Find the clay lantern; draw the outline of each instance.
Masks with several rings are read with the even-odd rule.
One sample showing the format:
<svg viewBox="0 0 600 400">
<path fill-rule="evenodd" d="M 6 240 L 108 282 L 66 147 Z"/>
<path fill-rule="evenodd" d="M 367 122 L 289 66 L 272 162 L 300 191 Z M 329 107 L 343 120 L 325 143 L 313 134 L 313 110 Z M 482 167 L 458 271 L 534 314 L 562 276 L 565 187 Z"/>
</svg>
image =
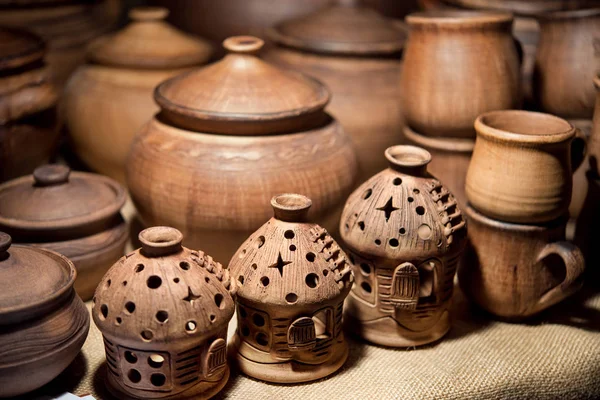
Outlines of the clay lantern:
<svg viewBox="0 0 600 400">
<path fill-rule="evenodd" d="M 296 194 L 284 194 L 273 197 L 271 204 L 274 210 L 274 216 L 247 239 L 233 256 L 229 266 L 232 276 L 238 286 L 237 310 L 238 327 L 234 340 L 237 364 L 242 372 L 258 379 L 280 383 L 304 382 L 321 378 L 334 372 L 342 366 L 349 354 L 342 330 L 343 303 L 350 290 L 353 280 L 351 268 L 344 253 L 326 230 L 318 225 L 307 222 L 307 213 L 311 205 L 311 200 L 304 196 Z"/>
<path fill-rule="evenodd" d="M 351 328 L 364 338 L 376 344 L 398 347 L 418 346 L 440 339 L 450 328 L 450 304 L 453 292 L 453 281 L 458 262 L 466 241 L 466 224 L 455 198 L 441 183 L 426 171 L 431 155 L 422 148 L 411 146 L 395 146 L 387 149 L 385 154 L 390 166 L 361 185 L 348 199 L 340 223 L 340 232 L 354 266 L 356 282 L 347 302 L 347 320 Z"/>
<path fill-rule="evenodd" d="M 139 236 L 142 247 L 119 260 L 106 274 L 96 291 L 92 313 L 94 321 L 103 335 L 107 362 L 107 377 L 109 390 L 119 398 L 147 399 L 174 398 L 208 398 L 216 394 L 228 381 L 229 371 L 226 361 L 226 337 L 228 324 L 234 313 L 234 285 L 230 281 L 228 271 L 203 252 L 182 247 L 183 235 L 178 230 L 168 227 L 153 227 L 142 231 Z"/>
</svg>

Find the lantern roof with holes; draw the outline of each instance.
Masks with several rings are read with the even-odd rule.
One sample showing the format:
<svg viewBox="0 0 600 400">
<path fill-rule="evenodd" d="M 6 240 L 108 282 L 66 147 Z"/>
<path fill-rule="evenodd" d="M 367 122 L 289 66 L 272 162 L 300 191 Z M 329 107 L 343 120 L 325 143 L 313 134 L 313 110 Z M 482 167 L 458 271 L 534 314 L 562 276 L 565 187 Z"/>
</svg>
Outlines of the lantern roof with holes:
<svg viewBox="0 0 600 400">
<path fill-rule="evenodd" d="M 121 258 L 106 274 L 96 290 L 92 313 L 94 321 L 102 333 L 116 341 L 144 348 L 154 349 L 157 345 L 174 346 L 179 342 L 195 342 L 203 340 L 225 329 L 234 312 L 234 300 L 235 284 L 230 281 L 229 272 L 202 251 L 194 251 L 182 246 L 183 235 L 178 230 L 168 227 L 152 227 L 141 232 L 139 238 L 142 244 L 141 248 Z"/>
<path fill-rule="evenodd" d="M 454 196 L 434 177 L 427 170 L 427 165 L 431 160 L 431 154 L 420 147 L 400 145 L 388 148 L 385 153 L 389 167 L 370 178 L 350 195 L 344 208 L 340 222 L 340 233 L 345 244 L 353 251 L 365 257 L 393 260 L 407 260 L 439 256 L 461 251 L 466 241 L 466 222 Z"/>
<path fill-rule="evenodd" d="M 233 256 L 229 265 L 232 279 L 236 283 L 239 297 L 258 305 L 264 304 L 287 307 L 313 306 L 346 297 L 352 285 L 353 277 L 350 265 L 345 254 L 325 229 L 316 224 L 307 222 L 307 215 L 312 202 L 307 197 L 296 194 L 282 194 L 272 198 L 271 203 L 274 210 L 274 216 L 247 239 Z"/>
</svg>

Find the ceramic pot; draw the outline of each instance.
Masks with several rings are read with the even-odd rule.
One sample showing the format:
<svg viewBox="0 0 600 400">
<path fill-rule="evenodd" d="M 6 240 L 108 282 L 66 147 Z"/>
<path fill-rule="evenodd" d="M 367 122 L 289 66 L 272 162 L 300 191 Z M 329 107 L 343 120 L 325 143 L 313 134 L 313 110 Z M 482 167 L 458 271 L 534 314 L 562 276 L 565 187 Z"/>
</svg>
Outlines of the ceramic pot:
<svg viewBox="0 0 600 400">
<path fill-rule="evenodd" d="M 310 196 L 314 203 L 314 215 L 317 220 L 333 213 L 353 184 L 356 173 L 356 159 L 350 140 L 337 121 L 323 111 L 330 94 L 321 83 L 298 73 L 279 69 L 263 61 L 253 54 L 262 47 L 262 40 L 251 37 L 233 37 L 224 43 L 230 52 L 223 60 L 164 82 L 154 92 L 162 111 L 140 131 L 133 142 L 127 163 L 127 180 L 131 195 L 144 225 L 172 225 L 185 232 L 190 247 L 203 247 L 220 259 L 229 259 L 246 237 L 269 217 L 270 211 L 265 202 L 280 191 L 300 192 Z"/>
<path fill-rule="evenodd" d="M 16 179 L 0 185 L 0 229 L 10 234 L 15 242 L 50 249 L 66 256 L 73 262 L 78 271 L 78 277 L 74 285 L 76 292 L 86 300 L 91 298 L 98 282 L 111 265 L 123 255 L 128 236 L 128 228 L 119 211 L 125 203 L 125 190 L 111 179 L 95 174 L 76 172 L 71 172 L 68 167 L 60 165 L 46 165 L 35 170 L 33 175 Z"/>
<path fill-rule="evenodd" d="M 563 217 L 542 225 L 515 224 L 498 221 L 487 217 L 468 206 L 466 213 L 469 223 L 469 243 L 458 273 L 461 288 L 470 299 L 483 309 L 499 317 L 510 319 L 519 319 L 531 316 L 563 300 L 581 287 L 583 282 L 580 278 L 585 264 L 581 251 L 574 245 L 565 241 L 565 229 L 567 218 Z"/>
<path fill-rule="evenodd" d="M 453 277 L 466 240 L 466 224 L 455 198 L 441 183 L 427 172 L 427 165 L 432 158 L 426 150 L 413 146 L 395 146 L 386 150 L 385 154 L 390 166 L 364 183 L 348 197 L 340 223 L 340 233 L 354 267 L 355 283 L 348 299 L 346 320 L 350 330 L 368 341 L 385 346 L 404 347 L 424 345 L 442 338 L 451 326 L 450 305 L 453 292 Z"/>
<path fill-rule="evenodd" d="M 503 110 L 484 114 L 478 117 L 475 123 L 477 138 L 467 175 L 465 189 L 469 203 L 476 209 L 488 217 L 502 221 L 518 223 L 541 223 L 551 221 L 566 214 L 571 200 L 573 171 L 582 163 L 585 153 L 585 140 L 580 137 L 576 138 L 576 130 L 571 124 L 560 118 L 547 114 L 514 110 Z"/>
<path fill-rule="evenodd" d="M 588 175 L 590 167 L 590 162 L 589 158 L 591 150 L 591 143 L 592 121 L 587 119 L 582 119 L 580 120 L 568 120 L 578 131 L 579 145 L 583 145 L 583 141 L 587 142 L 586 152 L 583 162 L 576 168 L 574 168 L 573 179 L 573 186 L 571 202 L 569 206 L 569 214 L 571 219 L 577 219 L 581 212 L 587 195 L 588 187 Z"/>
<path fill-rule="evenodd" d="M 35 2 L 20 3 L 12 2 L 0 5 L 0 25 L 4 25 L 29 29 L 42 37 L 48 44 L 49 50 L 46 59 L 49 65 L 51 75 L 58 88 L 62 88 L 70 75 L 79 65 L 84 63 L 86 46 L 90 41 L 111 29 L 116 23 L 120 13 L 120 0 L 110 0 L 90 1 L 78 0 L 72 1 Z"/>
<path fill-rule="evenodd" d="M 92 316 L 104 339 L 107 364 L 107 387 L 116 398 L 139 399 L 208 399 L 220 391 L 230 377 L 226 357 L 227 326 L 234 313 L 235 284 L 230 281 L 229 271 L 202 251 L 191 250 L 181 246 L 183 236 L 178 230 L 168 227 L 154 227 L 142 231 L 139 238 L 143 246 L 119 260 L 107 273 L 98 287 L 93 301 Z"/>
<path fill-rule="evenodd" d="M 49 161 L 56 149 L 59 135 L 59 124 L 55 114 L 58 95 L 56 88 L 50 81 L 50 74 L 43 61 L 46 46 L 39 37 L 26 31 L 9 28 L 0 28 L 0 182 L 31 173 L 36 167 Z"/>
<path fill-rule="evenodd" d="M 511 34 L 513 17 L 507 13 L 461 11 L 436 11 L 438 12 L 410 14 L 406 19 L 410 27 L 410 35 L 405 49 L 401 85 L 403 96 L 403 110 L 407 125 L 416 133 L 426 136 L 462 138 L 474 138 L 473 122 L 477 116 L 487 111 L 516 108 L 521 104 L 519 51 Z M 456 65 L 464 66 L 456 69 Z"/>
<path fill-rule="evenodd" d="M 80 159 L 92 169 L 125 184 L 125 160 L 134 135 L 158 110 L 153 98 L 153 90 L 160 82 L 186 71 L 189 67 L 206 63 L 212 54 L 211 45 L 201 39 L 192 37 L 174 28 L 163 21 L 169 13 L 167 9 L 155 7 L 138 7 L 130 11 L 131 22 L 122 31 L 98 39 L 89 46 L 88 57 L 91 62 L 78 68 L 67 84 L 63 99 L 64 114 L 74 150 Z M 98 118 L 89 118 L 93 114 Z"/>
<path fill-rule="evenodd" d="M 238 327 L 234 338 L 235 358 L 240 370 L 251 377 L 275 383 L 294 383 L 316 380 L 332 374 L 344 364 L 348 355 L 348 348 L 342 329 L 343 303 L 350 290 L 353 280 L 351 268 L 345 254 L 325 229 L 316 224 L 308 222 L 308 211 L 312 203 L 307 197 L 296 194 L 276 195 L 271 201 L 275 215 L 248 238 L 230 260 L 229 269 L 239 287 L 237 301 Z"/>
<path fill-rule="evenodd" d="M 534 94 L 539 107 L 546 112 L 570 119 L 591 119 L 593 115 L 595 96 L 593 81 L 596 74 L 600 69 L 600 8 L 593 9 L 547 13 L 538 17 L 541 29 L 540 41 L 536 59 L 534 82 Z"/>
<path fill-rule="evenodd" d="M 359 164 L 358 182 L 362 182 L 386 166 L 379 155 L 388 147 L 401 142 L 402 113 L 400 107 L 401 94 L 397 82 L 401 70 L 400 53 L 406 38 L 406 31 L 392 21 L 365 7 L 346 5 L 342 3 L 299 18 L 281 23 L 268 32 L 270 39 L 279 45 L 270 49 L 265 55 L 265 59 L 283 67 L 297 70 L 323 81 L 332 92 L 333 96 L 327 110 L 338 119 L 350 136 L 356 148 L 362 150 L 357 153 Z"/>
<path fill-rule="evenodd" d="M 596 92 L 595 110 L 594 113 L 592 129 L 589 144 L 589 167 L 593 176 L 595 179 L 600 178 L 600 75 L 597 75 L 594 81 Z"/>
<path fill-rule="evenodd" d="M 48 250 L 11 244 L 10 236 L 0 231 L 0 397 L 8 397 L 20 395 L 36 389 L 49 382 L 61 373 L 73 360 L 79 352 L 87 336 L 89 328 L 89 315 L 85 305 L 72 288 L 77 274 L 74 266 L 66 257 Z"/>
<path fill-rule="evenodd" d="M 529 0 L 525 1 L 519 0 L 445 0 L 447 3 L 466 8 L 475 9 L 482 9 L 511 12 L 520 15 L 524 15 L 535 16 L 543 13 L 594 6 L 596 4 L 600 4 L 597 0 Z"/>
<path fill-rule="evenodd" d="M 423 136 L 416 133 L 409 128 L 405 126 L 404 134 L 408 142 L 423 148 L 427 150 L 431 155 L 431 161 L 428 165 L 428 170 L 441 181 L 453 194 L 461 207 L 466 206 L 467 202 L 465 191 L 465 184 L 467 172 L 470 162 L 475 142 L 474 140 L 470 139 L 439 138 Z"/>
</svg>

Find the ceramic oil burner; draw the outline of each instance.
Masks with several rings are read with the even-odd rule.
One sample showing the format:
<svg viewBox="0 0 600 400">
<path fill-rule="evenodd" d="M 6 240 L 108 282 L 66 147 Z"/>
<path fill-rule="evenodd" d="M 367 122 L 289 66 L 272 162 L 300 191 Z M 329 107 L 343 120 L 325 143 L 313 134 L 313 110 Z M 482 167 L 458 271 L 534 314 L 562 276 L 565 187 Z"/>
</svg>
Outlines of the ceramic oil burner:
<svg viewBox="0 0 600 400">
<path fill-rule="evenodd" d="M 501 318 L 519 319 L 531 316 L 563 300 L 581 287 L 583 282 L 581 275 L 584 270 L 584 261 L 582 253 L 575 245 L 565 241 L 565 229 L 567 218 L 562 216 L 556 220 L 541 225 L 516 224 L 498 221 L 485 216 L 468 206 L 466 212 L 469 223 L 469 244 L 458 272 L 460 285 L 465 294 L 480 307 Z"/>
<path fill-rule="evenodd" d="M 62 372 L 73 360 L 79 352 L 87 336 L 89 328 L 89 314 L 84 304 L 72 288 L 77 274 L 74 266 L 66 257 L 49 250 L 18 245 L 12 245 L 10 236 L 0 231 L 0 397 L 9 397 L 27 393 L 40 387 L 49 382 Z"/>
<path fill-rule="evenodd" d="M 594 103 L 596 97 L 593 82 L 596 74 L 600 69 L 600 8 L 549 13 L 543 14 L 538 18 L 541 28 L 541 32 L 536 61 L 534 79 L 534 92 L 538 105 L 544 111 L 568 119 L 591 119 L 593 115 Z"/>
<path fill-rule="evenodd" d="M 576 129 L 565 120 L 548 114 L 515 110 L 505 110 L 487 113 L 479 116 L 475 122 L 477 137 L 470 165 L 467 174 L 465 190 L 469 203 L 476 209 L 488 217 L 502 221 L 517 223 L 539 223 L 552 221 L 566 214 L 571 200 L 572 186 L 572 171 L 578 167 L 583 160 L 585 152 L 584 138 L 576 137 Z"/>
<path fill-rule="evenodd" d="M 593 124 L 589 144 L 589 167 L 594 179 L 600 179 L 600 75 L 597 75 L 594 81 L 596 91 L 595 112 L 594 110 Z"/>
<path fill-rule="evenodd" d="M 0 27 L 0 182 L 31 173 L 38 166 L 48 162 L 55 151 L 59 136 L 59 125 L 56 116 L 56 106 L 58 95 L 56 88 L 50 81 L 50 74 L 48 68 L 44 63 L 45 46 L 41 38 L 27 31 Z"/>
<path fill-rule="evenodd" d="M 25 1 L 13 1 L 3 2 L 0 14 L 0 25 L 30 29 L 43 38 L 48 44 L 49 49 L 47 59 L 53 80 L 62 89 L 69 76 L 78 66 L 84 62 L 85 54 L 85 48 L 90 41 L 111 29 L 117 21 L 120 15 L 120 0 L 97 0 L 93 1 L 77 0 L 29 0 Z"/>
<path fill-rule="evenodd" d="M 110 178 L 94 174 L 70 171 L 68 167 L 61 165 L 48 165 L 37 168 L 32 175 L 16 179 L 0 185 L 0 229 L 10 234 L 15 242 L 50 249 L 66 256 L 73 262 L 78 272 L 78 277 L 74 285 L 76 291 L 85 300 L 91 298 L 98 283 L 110 266 L 124 254 L 124 248 L 128 238 L 128 227 L 120 213 L 126 198 L 124 189 Z"/>
<path fill-rule="evenodd" d="M 109 176 L 121 183 L 125 183 L 125 163 L 128 151 L 135 134 L 158 110 L 153 98 L 153 90 L 160 82 L 177 75 L 196 65 L 204 64 L 212 54 L 211 45 L 201 39 L 192 37 L 174 28 L 164 21 L 168 14 L 168 9 L 156 7 L 136 7 L 129 12 L 131 23 L 117 33 L 97 39 L 88 49 L 88 57 L 91 62 L 82 66 L 74 73 L 66 86 L 63 101 L 66 122 L 74 149 L 80 159 L 93 170 Z"/>
<path fill-rule="evenodd" d="M 278 44 L 265 54 L 264 58 L 278 65 L 300 71 L 323 81 L 333 93 L 332 100 L 327 109 L 337 118 L 351 137 L 358 152 L 359 170 L 358 182 L 362 182 L 385 167 L 385 163 L 379 155 L 388 147 L 401 141 L 402 112 L 400 106 L 401 92 L 397 83 L 401 68 L 400 54 L 406 38 L 406 31 L 391 20 L 383 17 L 373 10 L 355 5 L 353 1 L 345 1 L 303 17 L 280 24 L 270 31 L 270 38 Z"/>
<path fill-rule="evenodd" d="M 418 134 L 428 136 L 462 138 L 474 138 L 473 122 L 478 115 L 487 111 L 516 108 L 521 105 L 519 52 L 511 33 L 513 19 L 512 14 L 493 12 L 455 11 L 439 11 L 412 14 L 405 18 L 410 27 L 410 33 L 405 50 L 401 82 L 403 98 L 403 110 L 407 125 Z"/>
<path fill-rule="evenodd" d="M 446 334 L 451 324 L 450 309 L 455 271 L 466 240 L 466 224 L 455 198 L 441 183 L 426 171 L 432 156 L 425 150 L 414 146 L 394 146 L 386 150 L 385 154 L 390 166 L 364 183 L 348 198 L 340 223 L 341 236 L 354 266 L 355 284 L 348 299 L 346 320 L 350 329 L 363 338 L 376 344 L 395 347 L 419 346 L 436 341 Z"/>
<path fill-rule="evenodd" d="M 356 175 L 356 158 L 350 139 L 337 121 L 323 111 L 330 97 L 328 90 L 319 82 L 299 73 L 281 69 L 265 62 L 255 55 L 263 45 L 263 41 L 253 37 L 233 37 L 223 43 L 230 53 L 220 61 L 168 80 L 157 87 L 154 96 L 162 111 L 142 128 L 134 140 L 127 160 L 127 181 L 133 201 L 144 225 L 172 225 L 185 233 L 188 247 L 201 247 L 220 259 L 229 259 L 242 242 L 270 216 L 268 201 L 272 196 L 283 191 L 304 193 L 313 200 L 315 218 L 324 218 L 335 213 L 336 208 L 351 189 Z M 338 225 L 329 218 L 329 225 Z"/>
<path fill-rule="evenodd" d="M 272 197 L 271 204 L 274 210 L 274 216 L 247 239 L 231 259 L 229 266 L 232 277 L 238 285 L 237 307 L 238 325 L 234 340 L 235 356 L 238 365 L 242 372 L 257 379 L 279 383 L 291 383 L 311 381 L 330 375 L 342 366 L 348 355 L 348 348 L 342 329 L 343 302 L 352 287 L 353 278 L 350 265 L 344 253 L 325 229 L 316 224 L 308 222 L 307 212 L 311 206 L 311 200 L 304 196 L 296 194 L 283 194 Z"/>
<path fill-rule="evenodd" d="M 404 134 L 409 143 L 426 149 L 431 155 L 431 161 L 428 165 L 428 170 L 445 185 L 458 201 L 460 207 L 467 205 L 465 190 L 465 183 L 467 171 L 469 166 L 475 142 L 473 139 L 469 139 L 434 137 L 429 137 L 417 134 L 408 127 L 405 127 Z"/>
<path fill-rule="evenodd" d="M 106 356 L 108 389 L 119 399 L 207 399 L 215 395 L 227 382 L 230 373 L 226 358 L 227 326 L 234 313 L 234 300 L 235 284 L 230 281 L 229 271 L 204 252 L 191 250 L 182 246 L 183 235 L 178 230 L 168 227 L 152 227 L 141 232 L 139 236 L 142 247 L 120 259 L 108 272 L 98 286 L 93 302 L 92 316 L 103 336 Z"/>
</svg>

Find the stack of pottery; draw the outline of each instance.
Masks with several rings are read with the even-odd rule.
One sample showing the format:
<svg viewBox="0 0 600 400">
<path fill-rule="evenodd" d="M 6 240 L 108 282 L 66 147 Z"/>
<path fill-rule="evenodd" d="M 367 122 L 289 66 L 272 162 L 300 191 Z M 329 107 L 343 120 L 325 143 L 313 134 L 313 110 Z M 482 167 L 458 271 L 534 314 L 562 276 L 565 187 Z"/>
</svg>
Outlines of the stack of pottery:
<svg viewBox="0 0 600 400">
<path fill-rule="evenodd" d="M 212 56 L 212 46 L 206 41 L 188 35 L 163 22 L 169 13 L 167 9 L 156 7 L 137 7 L 128 12 L 132 22 L 123 29 L 114 34 L 99 38 L 91 44 L 88 50 L 89 63 L 78 68 L 65 88 L 63 106 L 66 122 L 76 154 L 90 168 L 125 183 L 125 163 L 127 154 L 135 133 L 159 110 L 152 97 L 154 89 L 160 82 L 184 72 L 193 66 L 204 64 Z"/>
<path fill-rule="evenodd" d="M 31 173 L 38 166 L 47 163 L 54 153 L 59 140 L 59 122 L 56 116 L 57 90 L 51 82 L 51 74 L 44 62 L 45 46 L 41 38 L 26 31 L 9 28 L 0 28 L 0 182 Z"/>
<path fill-rule="evenodd" d="M 572 188 L 572 172 L 584 159 L 583 147 L 579 145 L 583 139 L 577 138 L 575 128 L 566 120 L 547 114 L 523 111 L 507 110 L 487 113 L 478 117 L 475 123 L 477 138 L 466 182 L 466 193 L 469 203 L 466 209 L 469 226 L 470 243 L 459 271 L 459 280 L 464 293 L 483 309 L 501 318 L 520 319 L 531 316 L 561 301 L 581 287 L 584 262 L 581 250 L 564 239 Z"/>
<path fill-rule="evenodd" d="M 405 135 L 409 141 L 425 148 L 433 155 L 430 170 L 443 181 L 456 196 L 461 204 L 465 205 L 464 185 L 467 166 L 474 144 L 475 134 L 473 123 L 477 116 L 487 111 L 517 108 L 521 105 L 519 50 L 511 34 L 513 18 L 511 14 L 496 12 L 440 11 L 410 14 L 406 19 L 410 27 L 410 34 L 405 50 L 401 84 L 404 103 L 402 108 L 406 122 Z"/>
<path fill-rule="evenodd" d="M 127 183 L 134 203 L 144 226 L 169 225 L 185 233 L 188 247 L 202 247 L 219 259 L 229 259 L 242 242 L 272 214 L 268 203 L 271 197 L 283 191 L 304 193 L 313 200 L 314 217 L 328 228 L 338 222 L 333 220 L 334 211 L 351 189 L 356 175 L 356 157 L 350 140 L 339 123 L 324 111 L 330 97 L 329 91 L 319 82 L 302 74 L 277 68 L 256 56 L 264 41 L 254 37 L 231 37 L 223 43 L 229 54 L 220 61 L 178 76 L 160 84 L 155 91 L 155 99 L 162 110 L 135 136 L 127 161 Z"/>
<path fill-rule="evenodd" d="M 383 158 L 379 156 L 387 148 L 402 141 L 402 131 L 401 93 L 398 83 L 401 67 L 400 54 L 406 39 L 406 30 L 393 21 L 366 7 L 359 7 L 355 1 L 339 1 L 337 5 L 323 9 L 304 17 L 284 22 L 269 31 L 269 37 L 279 46 L 269 49 L 264 58 L 278 65 L 300 71 L 323 81 L 332 92 L 333 97 L 328 109 L 350 135 L 358 152 L 359 169 L 358 182 L 362 182 L 386 166 Z"/>
</svg>

